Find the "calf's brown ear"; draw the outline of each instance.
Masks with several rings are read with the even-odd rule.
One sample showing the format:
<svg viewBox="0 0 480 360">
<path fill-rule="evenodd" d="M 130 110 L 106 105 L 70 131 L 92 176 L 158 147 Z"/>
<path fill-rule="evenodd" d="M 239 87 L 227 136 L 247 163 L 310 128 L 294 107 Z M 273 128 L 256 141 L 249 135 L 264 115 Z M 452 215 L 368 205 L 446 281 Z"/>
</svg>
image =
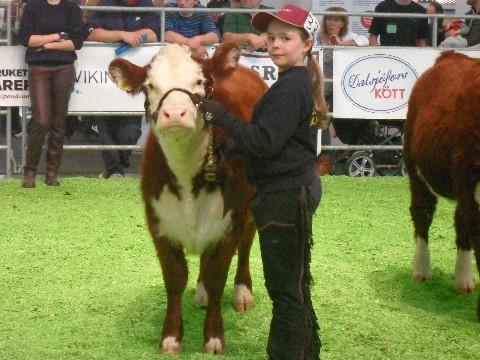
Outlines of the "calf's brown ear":
<svg viewBox="0 0 480 360">
<path fill-rule="evenodd" d="M 233 43 L 227 43 L 222 43 L 216 50 L 212 58 L 212 62 L 226 71 L 235 68 L 238 64 L 240 57 L 241 51 L 237 44 Z"/>
<path fill-rule="evenodd" d="M 234 47 L 230 49 L 227 55 L 227 60 L 226 64 L 228 67 L 235 68 L 238 64 L 240 57 L 240 48 L 236 47 Z"/>
<path fill-rule="evenodd" d="M 127 60 L 122 58 L 119 58 L 112 61 L 109 66 L 108 71 L 113 82 L 121 89 L 132 95 L 138 94 L 141 90 L 141 84 L 146 80 L 147 69 L 148 65 L 144 67 L 139 66 L 134 64 Z"/>
</svg>

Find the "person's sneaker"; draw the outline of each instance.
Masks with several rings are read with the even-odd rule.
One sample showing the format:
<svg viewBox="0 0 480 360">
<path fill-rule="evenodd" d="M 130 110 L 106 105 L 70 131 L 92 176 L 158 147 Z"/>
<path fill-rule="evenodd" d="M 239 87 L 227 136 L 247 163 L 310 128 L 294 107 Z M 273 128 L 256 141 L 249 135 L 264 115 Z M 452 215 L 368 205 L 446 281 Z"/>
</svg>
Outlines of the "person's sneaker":
<svg viewBox="0 0 480 360">
<path fill-rule="evenodd" d="M 108 177 L 108 175 L 106 170 L 102 170 L 98 177 L 100 179 L 107 179 Z"/>
<path fill-rule="evenodd" d="M 114 173 L 110 175 L 110 179 L 116 179 L 122 178 L 126 177 L 122 174 L 118 173 Z"/>
</svg>

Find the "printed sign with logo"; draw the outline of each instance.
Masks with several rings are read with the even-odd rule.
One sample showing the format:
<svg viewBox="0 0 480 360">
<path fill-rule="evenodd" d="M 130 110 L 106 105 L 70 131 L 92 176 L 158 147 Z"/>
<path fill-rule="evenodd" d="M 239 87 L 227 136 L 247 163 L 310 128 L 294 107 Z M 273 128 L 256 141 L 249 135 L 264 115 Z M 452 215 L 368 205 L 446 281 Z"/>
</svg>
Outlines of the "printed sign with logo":
<svg viewBox="0 0 480 360">
<path fill-rule="evenodd" d="M 269 87 L 278 79 L 278 69 L 269 56 L 267 52 L 254 52 L 246 50 L 242 50 L 241 56 L 239 62 L 242 65 L 248 67 L 258 73 L 262 79 L 266 82 Z M 320 49 L 313 48 L 312 52 L 312 56 L 321 64 L 323 63 L 323 51 Z"/>
<path fill-rule="evenodd" d="M 0 46 L 0 106 L 10 106 L 29 105 L 28 84 L 28 76 L 27 65 L 24 61 L 25 53 L 25 48 L 21 46 Z"/>
<path fill-rule="evenodd" d="M 410 94 L 415 83 L 419 76 L 428 66 L 432 64 L 437 54 L 435 51 L 429 51 L 413 57 L 411 51 L 385 49 L 382 53 L 374 53 L 370 50 L 362 53 L 358 51 L 353 52 L 349 49 L 334 50 L 334 67 L 333 71 L 334 81 L 334 111 L 335 117 L 342 118 L 405 118 Z"/>
</svg>

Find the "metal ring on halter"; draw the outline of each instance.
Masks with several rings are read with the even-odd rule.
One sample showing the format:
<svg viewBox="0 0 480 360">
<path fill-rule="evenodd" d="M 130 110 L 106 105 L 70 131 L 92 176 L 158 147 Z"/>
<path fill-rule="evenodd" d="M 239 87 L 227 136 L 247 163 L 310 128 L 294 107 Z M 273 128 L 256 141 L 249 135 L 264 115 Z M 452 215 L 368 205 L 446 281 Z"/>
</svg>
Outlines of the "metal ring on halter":
<svg viewBox="0 0 480 360">
<path fill-rule="evenodd" d="M 205 122 L 210 123 L 213 121 L 213 114 L 210 112 L 205 112 L 203 116 L 205 121 Z"/>
</svg>

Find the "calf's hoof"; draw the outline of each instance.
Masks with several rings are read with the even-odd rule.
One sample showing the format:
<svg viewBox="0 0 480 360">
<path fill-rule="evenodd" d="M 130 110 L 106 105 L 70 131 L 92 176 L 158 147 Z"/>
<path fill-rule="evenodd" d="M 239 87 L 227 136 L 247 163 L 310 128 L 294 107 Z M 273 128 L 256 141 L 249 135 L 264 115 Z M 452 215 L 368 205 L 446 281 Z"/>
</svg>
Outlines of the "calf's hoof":
<svg viewBox="0 0 480 360">
<path fill-rule="evenodd" d="M 412 278 L 416 281 L 420 281 L 431 280 L 432 278 L 432 273 L 429 271 L 414 271 Z"/>
<path fill-rule="evenodd" d="M 246 286 L 242 284 L 235 285 L 234 303 L 234 307 L 235 311 L 239 312 L 243 312 L 251 310 L 254 306 L 254 302 L 252 293 L 250 289 Z"/>
<path fill-rule="evenodd" d="M 160 354 L 178 354 L 181 352 L 181 348 L 180 343 L 176 338 L 172 336 L 167 336 L 169 337 L 164 338 L 161 344 L 161 346 L 159 350 Z"/>
<path fill-rule="evenodd" d="M 460 281 L 456 283 L 456 292 L 461 295 L 468 294 L 474 291 L 475 286 L 474 285 L 473 280 L 469 279 L 471 280 Z"/>
<path fill-rule="evenodd" d="M 225 347 L 221 339 L 212 336 L 204 346 L 204 350 L 206 353 L 213 354 L 224 354 L 225 348 Z"/>
</svg>

